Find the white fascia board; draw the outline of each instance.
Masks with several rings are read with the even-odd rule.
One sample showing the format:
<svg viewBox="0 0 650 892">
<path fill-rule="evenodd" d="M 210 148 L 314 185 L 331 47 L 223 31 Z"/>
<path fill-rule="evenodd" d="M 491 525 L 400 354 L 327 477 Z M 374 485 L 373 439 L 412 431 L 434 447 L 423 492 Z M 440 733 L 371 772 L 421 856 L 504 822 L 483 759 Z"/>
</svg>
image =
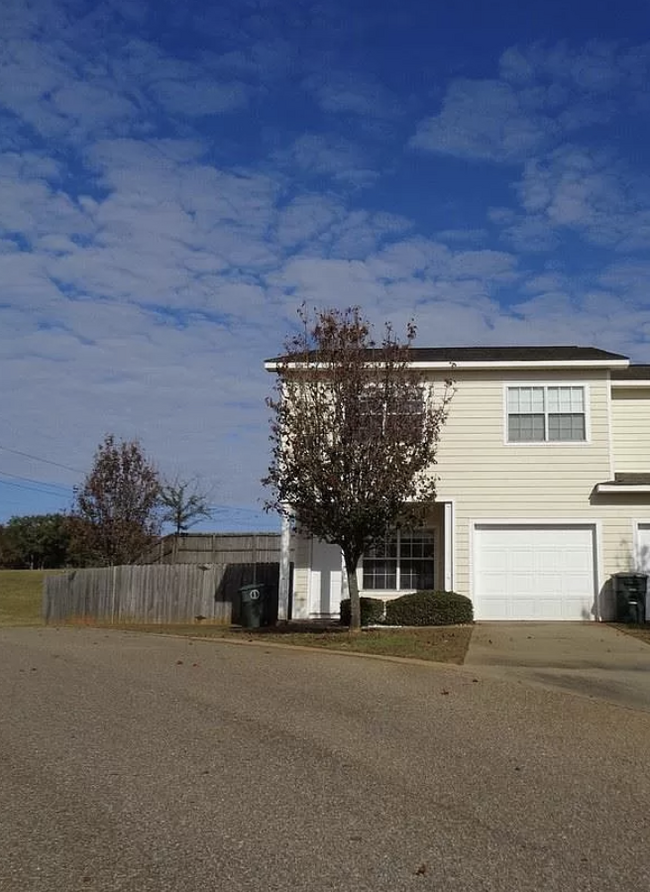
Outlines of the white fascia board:
<svg viewBox="0 0 650 892">
<path fill-rule="evenodd" d="M 522 360 L 520 361 L 480 361 L 470 362 L 458 361 L 436 362 L 418 361 L 406 363 L 406 367 L 418 370 L 441 370 L 453 373 L 459 370 L 520 369 L 535 369 L 539 370 L 554 369 L 571 369 L 575 368 L 598 369 L 628 368 L 629 360 L 574 360 L 530 361 Z M 327 367 L 319 364 L 306 365 L 302 363 L 295 364 L 291 363 L 286 367 L 298 370 L 304 368 L 317 369 Z M 281 363 L 264 363 L 266 371 L 276 371 L 283 367 Z"/>
<path fill-rule="evenodd" d="M 633 494 L 638 493 L 643 494 L 650 493 L 650 485 L 639 485 L 631 484 L 627 485 L 623 484 L 608 484 L 598 484 L 596 487 L 596 493 L 614 494 L 618 493 L 623 494 Z"/>
<path fill-rule="evenodd" d="M 611 388 L 650 388 L 650 379 L 631 379 L 627 380 L 623 379 L 611 380 Z"/>
<path fill-rule="evenodd" d="M 412 368 L 420 369 L 445 370 L 449 371 L 471 369 L 544 369 L 599 368 L 605 369 L 612 368 L 627 368 L 629 364 L 628 360 L 564 360 L 538 361 L 519 360 L 515 361 L 490 361 L 462 362 L 464 361 L 439 363 L 425 362 L 414 362 L 407 364 Z"/>
</svg>

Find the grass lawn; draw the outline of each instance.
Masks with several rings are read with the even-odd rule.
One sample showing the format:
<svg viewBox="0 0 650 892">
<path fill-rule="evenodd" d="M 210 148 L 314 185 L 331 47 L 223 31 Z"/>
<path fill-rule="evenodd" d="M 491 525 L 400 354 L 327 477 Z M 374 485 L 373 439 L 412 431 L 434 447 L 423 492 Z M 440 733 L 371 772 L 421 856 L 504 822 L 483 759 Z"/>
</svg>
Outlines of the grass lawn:
<svg viewBox="0 0 650 892">
<path fill-rule="evenodd" d="M 46 575 L 59 572 L 55 570 L 0 570 L 0 626 L 30 626 L 43 624 L 41 616 L 43 581 Z"/>
<path fill-rule="evenodd" d="M 346 629 L 334 626 L 325 628 L 319 627 L 307 631 L 302 627 L 290 624 L 283 628 L 267 628 L 255 630 L 196 624 L 186 625 L 129 625 L 114 628 L 136 631 L 206 638 L 225 638 L 304 646 L 352 652 L 414 658 L 439 662 L 463 664 L 473 627 L 469 626 L 436 627 L 393 629 L 364 629 L 360 634 L 351 636 Z"/>
</svg>

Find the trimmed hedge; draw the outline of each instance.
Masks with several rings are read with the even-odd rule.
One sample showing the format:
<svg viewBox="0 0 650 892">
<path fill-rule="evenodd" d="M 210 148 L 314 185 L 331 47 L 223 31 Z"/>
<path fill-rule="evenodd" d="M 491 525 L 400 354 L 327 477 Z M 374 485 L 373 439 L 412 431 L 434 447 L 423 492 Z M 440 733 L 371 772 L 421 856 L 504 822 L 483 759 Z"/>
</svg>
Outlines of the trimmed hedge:
<svg viewBox="0 0 650 892">
<path fill-rule="evenodd" d="M 383 622 L 384 614 L 384 601 L 380 599 L 361 597 L 360 599 L 361 625 L 377 624 Z M 342 625 L 350 626 L 350 598 L 341 601 L 340 608 L 340 621 Z"/>
<path fill-rule="evenodd" d="M 424 626 L 463 624 L 469 624 L 473 622 L 473 606 L 471 601 L 466 597 L 451 591 L 419 591 L 386 602 L 386 615 L 385 622 L 389 625 Z"/>
</svg>

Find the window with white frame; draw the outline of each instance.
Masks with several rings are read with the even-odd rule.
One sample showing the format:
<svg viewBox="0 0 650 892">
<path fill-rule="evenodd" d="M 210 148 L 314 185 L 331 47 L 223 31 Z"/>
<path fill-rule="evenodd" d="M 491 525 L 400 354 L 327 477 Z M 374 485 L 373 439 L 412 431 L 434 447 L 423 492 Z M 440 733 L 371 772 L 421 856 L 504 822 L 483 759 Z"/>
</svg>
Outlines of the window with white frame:
<svg viewBox="0 0 650 892">
<path fill-rule="evenodd" d="M 373 436 L 379 436 L 387 430 L 391 431 L 391 423 L 396 424 L 399 430 L 411 431 L 414 435 L 422 431 L 425 417 L 425 396 L 423 390 L 415 390 L 406 394 L 402 394 L 403 398 L 399 403 L 387 405 L 386 397 L 381 387 L 369 384 L 359 398 L 359 418 L 365 429 Z"/>
<path fill-rule="evenodd" d="M 516 386 L 507 388 L 507 432 L 508 442 L 578 442 L 586 440 L 585 388 L 581 386 Z"/>
<path fill-rule="evenodd" d="M 363 580 L 362 585 L 363 590 L 409 590 L 434 588 L 434 530 L 414 530 L 412 531 L 395 531 L 387 535 L 384 541 L 378 544 L 364 555 L 362 563 Z"/>
</svg>

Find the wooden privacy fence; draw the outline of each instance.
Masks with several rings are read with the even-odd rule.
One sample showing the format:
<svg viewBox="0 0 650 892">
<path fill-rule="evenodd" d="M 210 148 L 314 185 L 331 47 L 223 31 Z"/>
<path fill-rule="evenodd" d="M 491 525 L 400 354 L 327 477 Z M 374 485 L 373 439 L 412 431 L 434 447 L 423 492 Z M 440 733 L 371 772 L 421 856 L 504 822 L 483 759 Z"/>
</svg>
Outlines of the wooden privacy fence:
<svg viewBox="0 0 650 892">
<path fill-rule="evenodd" d="M 207 622 L 228 624 L 239 620 L 239 588 L 253 582 L 268 585 L 264 622 L 271 624 L 277 616 L 278 563 L 257 564 L 151 565 L 136 565 L 72 570 L 66 574 L 45 577 L 43 596 L 43 615 L 45 622 L 51 624 L 71 622 L 130 623 L 154 624 L 159 623 L 192 623 L 200 616 Z"/>
<path fill-rule="evenodd" d="M 162 538 L 148 549 L 136 563 L 141 564 L 158 564 L 251 563 L 278 562 L 280 558 L 280 535 L 272 533 L 191 533 L 171 534 Z"/>
</svg>

